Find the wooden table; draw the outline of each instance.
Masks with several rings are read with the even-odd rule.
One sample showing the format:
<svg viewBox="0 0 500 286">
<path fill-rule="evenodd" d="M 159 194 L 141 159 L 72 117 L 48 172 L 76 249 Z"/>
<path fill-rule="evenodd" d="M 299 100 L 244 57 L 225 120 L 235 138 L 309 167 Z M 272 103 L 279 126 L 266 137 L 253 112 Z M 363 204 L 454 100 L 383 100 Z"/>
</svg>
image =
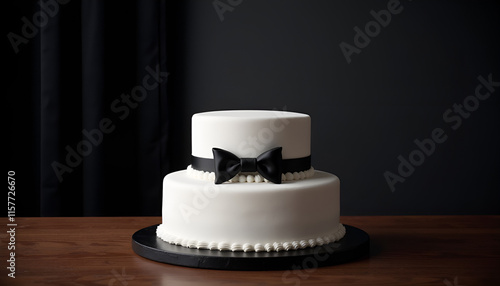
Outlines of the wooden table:
<svg viewBox="0 0 500 286">
<path fill-rule="evenodd" d="M 131 250 L 131 236 L 136 230 L 162 222 L 159 217 L 107 217 L 75 218 L 16 218 L 15 237 L 15 279 L 8 277 L 9 242 L 11 238 L 7 220 L 0 235 L 1 242 L 0 259 L 2 263 L 0 285 L 164 285 L 370 285 L 443 285 L 447 286 L 500 285 L 500 216 L 372 216 L 368 217 L 341 217 L 342 222 L 365 230 L 371 237 L 371 256 L 366 259 L 345 264 L 315 269 L 280 271 L 228 271 L 197 269 L 158 263 L 138 256 Z"/>
</svg>

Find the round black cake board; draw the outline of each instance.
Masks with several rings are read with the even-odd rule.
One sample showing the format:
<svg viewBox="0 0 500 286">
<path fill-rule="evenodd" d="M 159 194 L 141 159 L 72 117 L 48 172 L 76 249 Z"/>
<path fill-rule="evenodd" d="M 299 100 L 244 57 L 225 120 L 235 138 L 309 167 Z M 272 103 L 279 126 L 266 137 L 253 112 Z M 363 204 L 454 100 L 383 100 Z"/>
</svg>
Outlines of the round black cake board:
<svg viewBox="0 0 500 286">
<path fill-rule="evenodd" d="M 160 262 L 188 267 L 225 270 L 277 270 L 314 268 L 342 263 L 369 256 L 369 235 L 362 230 L 345 224 L 346 234 L 342 239 L 336 242 L 312 248 L 275 252 L 240 252 L 196 249 L 170 244 L 162 240 L 156 236 L 157 224 L 137 231 L 132 237 L 132 249 L 139 255 L 148 259 Z"/>
</svg>

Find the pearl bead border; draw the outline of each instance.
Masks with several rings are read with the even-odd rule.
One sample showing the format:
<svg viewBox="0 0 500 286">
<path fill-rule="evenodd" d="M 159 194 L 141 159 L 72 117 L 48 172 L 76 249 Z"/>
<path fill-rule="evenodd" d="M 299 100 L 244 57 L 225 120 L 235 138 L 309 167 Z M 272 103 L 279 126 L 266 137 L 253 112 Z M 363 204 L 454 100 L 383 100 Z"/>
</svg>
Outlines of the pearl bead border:
<svg viewBox="0 0 500 286">
<path fill-rule="evenodd" d="M 164 225 L 160 224 L 157 228 L 156 233 L 159 238 L 168 243 L 185 247 L 190 248 L 225 251 L 261 252 L 274 252 L 295 250 L 318 246 L 335 242 L 341 239 L 345 236 L 346 230 L 343 224 L 339 223 L 339 224 L 336 230 L 325 235 L 303 240 L 295 240 L 279 242 L 247 243 L 233 243 L 224 241 L 220 242 L 212 241 L 211 242 L 200 240 L 191 240 L 174 234 L 170 234 Z"/>
<path fill-rule="evenodd" d="M 257 173 L 240 173 L 234 177 L 226 182 L 235 183 L 258 183 L 267 182 L 269 181 Z M 289 181 L 293 181 L 306 179 L 314 176 L 315 171 L 312 166 L 309 170 L 297 172 L 289 172 L 282 174 L 282 182 Z M 187 172 L 187 176 L 191 178 L 208 181 L 215 181 L 215 176 L 214 172 L 209 172 L 193 169 L 191 164 L 186 168 Z"/>
</svg>

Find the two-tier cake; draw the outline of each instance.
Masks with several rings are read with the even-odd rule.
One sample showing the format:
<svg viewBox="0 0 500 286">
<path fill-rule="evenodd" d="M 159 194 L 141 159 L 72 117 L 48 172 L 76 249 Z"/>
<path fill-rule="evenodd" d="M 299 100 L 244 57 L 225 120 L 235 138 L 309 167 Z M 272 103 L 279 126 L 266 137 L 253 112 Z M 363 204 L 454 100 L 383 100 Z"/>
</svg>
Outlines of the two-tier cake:
<svg viewBox="0 0 500 286">
<path fill-rule="evenodd" d="M 170 173 L 163 180 L 163 195 L 162 222 L 157 229 L 157 236 L 169 243 L 191 248 L 239 251 L 272 251 L 291 250 L 317 246 L 339 240 L 345 235 L 345 228 L 339 221 L 340 181 L 335 175 L 316 170 L 311 165 L 311 118 L 305 114 L 281 111 L 252 111 L 217 111 L 194 114 L 192 118 L 192 149 L 191 164 L 186 170 Z"/>
</svg>

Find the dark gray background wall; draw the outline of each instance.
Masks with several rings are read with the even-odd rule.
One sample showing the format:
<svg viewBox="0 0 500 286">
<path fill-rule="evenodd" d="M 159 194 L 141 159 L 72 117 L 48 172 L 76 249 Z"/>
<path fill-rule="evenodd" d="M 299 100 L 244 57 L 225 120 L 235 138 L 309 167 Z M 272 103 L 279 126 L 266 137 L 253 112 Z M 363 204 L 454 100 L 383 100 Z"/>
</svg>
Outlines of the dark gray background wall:
<svg viewBox="0 0 500 286">
<path fill-rule="evenodd" d="M 172 161 L 173 169 L 183 169 L 189 164 L 190 144 L 190 118 L 193 113 L 211 110 L 234 109 L 282 109 L 307 113 L 312 117 L 312 143 L 313 165 L 318 169 L 337 174 L 341 180 L 341 215 L 431 214 L 499 214 L 500 182 L 498 174 L 500 170 L 500 87 L 491 87 L 490 98 L 476 101 L 471 97 L 480 83 L 478 76 L 500 83 L 499 5 L 492 1 L 401 1 L 386 27 L 371 27 L 373 36 L 367 45 L 351 55 L 349 64 L 340 47 L 343 42 L 355 47 L 355 26 L 363 30 L 375 18 L 369 11 L 387 10 L 395 1 L 232 1 L 215 1 L 188 1 L 180 3 L 176 47 L 178 56 L 170 76 L 170 87 L 175 94 L 178 115 L 171 125 L 177 137 L 175 144 L 178 151 Z M 434 129 L 443 133 L 437 137 L 442 140 L 421 159 L 415 141 L 430 138 Z M 409 159 L 410 153 L 418 166 L 398 172 L 399 158 Z M 384 175 L 387 171 L 405 182 L 396 182 L 392 191 Z M 471 112 L 453 111 L 454 104 L 464 104 L 464 99 Z"/>
<path fill-rule="evenodd" d="M 241 0 L 167 1 L 152 17 L 165 16 L 157 25 L 167 36 L 154 41 L 155 21 L 145 21 L 144 2 L 134 1 L 115 3 L 68 1 L 50 21 L 50 26 L 61 33 L 60 41 L 44 40 L 44 51 L 58 59 L 43 57 L 44 62 L 59 67 L 63 76 L 52 81 L 62 92 L 52 104 L 62 117 L 42 133 L 41 122 L 41 32 L 23 45 L 16 55 L 6 36 L 5 71 L 7 110 L 7 167 L 15 169 L 18 186 L 16 216 L 48 215 L 41 211 L 41 202 L 60 199 L 64 208 L 60 215 L 84 215 L 83 209 L 97 207 L 90 215 L 159 215 L 161 211 L 161 178 L 168 172 L 184 169 L 190 162 L 190 122 L 192 114 L 203 111 L 229 109 L 279 109 L 308 113 L 312 118 L 312 152 L 314 168 L 337 174 L 341 180 L 341 215 L 442 214 L 500 214 L 500 129 L 500 16 L 500 5 L 495 1 L 417 1 Z M 152 95 L 115 129 L 91 155 L 106 159 L 103 164 L 91 159 L 98 168 L 88 173 L 81 165 L 59 183 L 49 163 L 66 157 L 66 146 L 74 146 L 83 139 L 82 130 L 94 128 L 83 124 L 84 110 L 101 109 L 111 114 L 85 114 L 97 122 L 106 116 L 117 119 L 109 104 L 141 83 L 145 65 L 142 59 L 156 57 L 166 59 L 165 68 L 169 73 L 167 84 L 159 97 Z M 89 44 L 102 54 L 103 68 L 99 59 L 92 63 L 102 76 L 96 75 L 95 90 L 103 95 L 92 108 L 82 106 L 88 82 L 82 79 L 82 67 Z M 40 9 L 37 0 L 10 2 L 4 32 L 22 33 L 24 16 L 31 19 Z M 140 134 L 166 122 L 169 127 L 157 131 L 159 135 L 146 138 Z M 41 162 L 42 146 L 54 151 L 52 159 Z M 102 39 L 84 38 L 91 23 Z M 103 21 L 94 23 L 91 16 L 104 10 Z M 52 182 L 41 187 L 41 171 L 49 175 L 46 179 Z M 55 128 L 62 136 L 55 139 L 46 130 Z M 355 51 L 346 58 L 340 45 Z M 384 25 L 377 24 L 375 15 L 383 15 Z M 48 138 L 56 140 L 57 144 L 39 144 Z M 84 4 L 98 9 L 82 13 Z M 145 22 L 154 29 L 141 30 Z M 415 142 L 429 149 L 424 153 Z M 432 136 L 442 143 L 430 143 Z M 148 143 L 157 147 L 141 149 Z"/>
</svg>

